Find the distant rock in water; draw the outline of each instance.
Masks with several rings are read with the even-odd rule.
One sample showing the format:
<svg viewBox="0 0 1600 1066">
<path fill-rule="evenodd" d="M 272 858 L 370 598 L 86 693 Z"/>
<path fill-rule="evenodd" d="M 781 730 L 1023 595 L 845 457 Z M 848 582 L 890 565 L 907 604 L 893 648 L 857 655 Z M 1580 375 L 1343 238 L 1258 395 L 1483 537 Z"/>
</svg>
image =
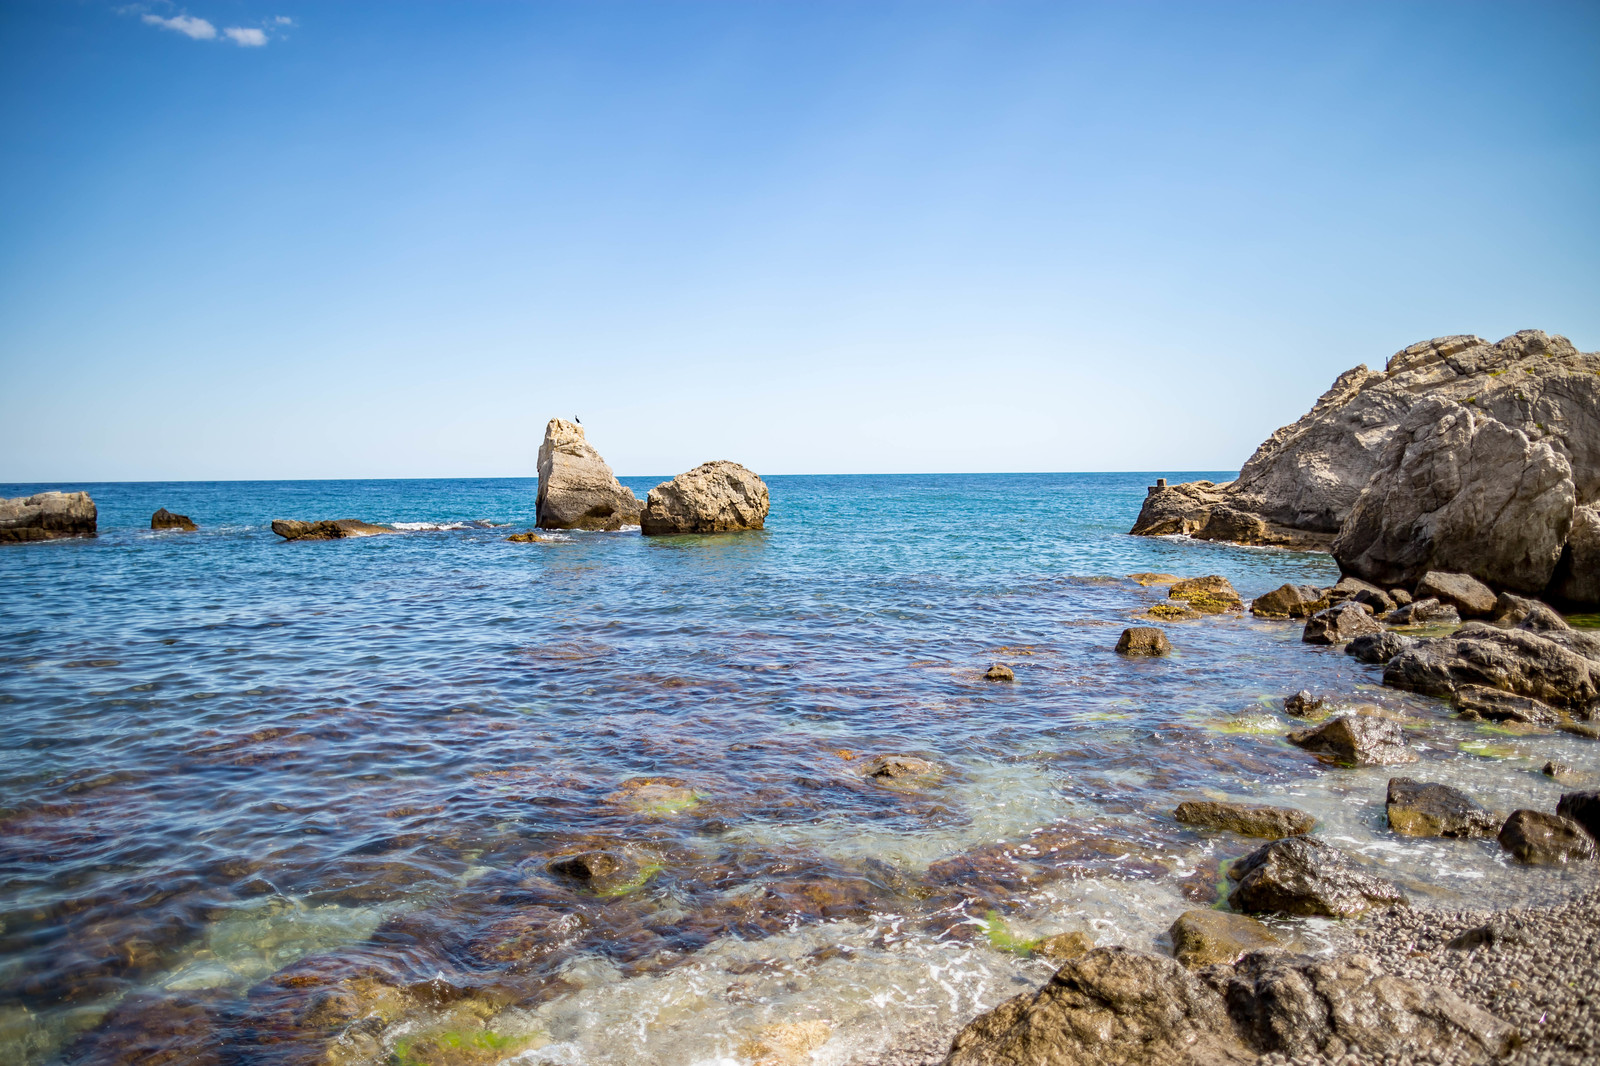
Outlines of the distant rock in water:
<svg viewBox="0 0 1600 1066">
<path fill-rule="evenodd" d="M 1380 374 L 1362 365 L 1342 374 L 1304 417 L 1269 436 L 1231 483 L 1198 482 L 1151 488 L 1132 532 L 1306 548 L 1331 548 L 1344 572 L 1408 591 L 1431 570 L 1467 575 L 1494 588 L 1545 593 L 1568 604 L 1600 604 L 1600 353 L 1581 353 L 1565 338 L 1527 329 L 1495 343 L 1471 336 L 1443 337 L 1413 345 L 1394 355 Z M 1427 592 L 1469 616 L 1482 610 L 1482 595 L 1474 588 L 1468 603 L 1434 589 Z"/>
<path fill-rule="evenodd" d="M 588 442 L 582 426 L 557 418 L 549 420 L 538 455 L 537 527 L 548 529 L 615 530 L 638 522 L 642 505 L 632 491 L 620 485 L 608 464 Z"/>
<path fill-rule="evenodd" d="M 653 488 L 650 492 L 640 519 L 642 533 L 650 536 L 692 533 L 715 533 L 762 529 L 770 508 L 768 489 L 760 477 L 741 465 L 727 461 L 713 461 L 701 465 Z"/>
<path fill-rule="evenodd" d="M 389 526 L 377 525 L 354 519 L 328 520 L 313 522 L 280 519 L 272 521 L 271 528 L 274 533 L 288 540 L 330 540 L 393 533 L 398 531 Z"/>
<path fill-rule="evenodd" d="M 153 530 L 164 530 L 173 529 L 183 531 L 196 531 L 199 527 L 188 516 L 169 512 L 164 508 L 160 508 L 152 515 L 150 527 Z"/>
<path fill-rule="evenodd" d="M 52 491 L 23 498 L 0 499 L 0 543 L 36 541 L 75 537 L 90 537 L 97 535 L 97 507 L 86 492 L 65 493 Z"/>
</svg>

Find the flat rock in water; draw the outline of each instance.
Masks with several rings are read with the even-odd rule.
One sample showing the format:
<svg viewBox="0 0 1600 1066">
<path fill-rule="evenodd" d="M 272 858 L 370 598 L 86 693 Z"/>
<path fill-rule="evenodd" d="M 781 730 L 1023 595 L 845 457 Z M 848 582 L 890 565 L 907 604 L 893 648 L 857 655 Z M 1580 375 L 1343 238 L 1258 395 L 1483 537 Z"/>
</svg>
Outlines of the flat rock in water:
<svg viewBox="0 0 1600 1066">
<path fill-rule="evenodd" d="M 1538 865 L 1554 865 L 1590 859 L 1595 855 L 1595 841 L 1578 822 L 1562 816 L 1526 809 L 1512 812 L 1498 835 L 1500 845 L 1521 862 Z"/>
<path fill-rule="evenodd" d="M 313 522 L 279 519 L 271 523 L 272 532 L 288 540 L 328 540 L 385 534 L 397 532 L 393 527 L 373 524 L 354 519 L 328 520 Z"/>
<path fill-rule="evenodd" d="M 97 508 L 88 493 L 45 492 L 26 497 L 0 499 L 0 543 L 32 541 L 93 536 L 97 535 Z"/>
<path fill-rule="evenodd" d="M 1531 697 L 1557 707 L 1584 711 L 1596 701 L 1599 664 L 1567 648 L 1547 636 L 1518 629 L 1504 629 L 1481 622 L 1469 622 L 1449 637 L 1418 640 L 1412 647 L 1395 656 L 1384 669 L 1384 685 L 1435 696 L 1450 696 L 1463 686 L 1476 685 Z"/>
<path fill-rule="evenodd" d="M 1170 653 L 1171 645 L 1164 631 L 1155 627 L 1132 627 L 1124 630 L 1119 639 L 1115 649 L 1118 653 L 1133 656 L 1161 656 Z"/>
<path fill-rule="evenodd" d="M 1538 699 L 1480 685 L 1462 685 L 1452 695 L 1452 704 L 1462 718 L 1492 721 L 1512 721 L 1543 724 L 1556 722 L 1560 716 L 1554 709 Z"/>
<path fill-rule="evenodd" d="M 1190 608 L 1202 614 L 1216 614 L 1243 609 L 1243 602 L 1227 578 L 1218 575 L 1209 575 L 1204 577 L 1185 579 L 1174 583 L 1169 591 L 1169 599 L 1185 601 Z"/>
<path fill-rule="evenodd" d="M 1275 839 L 1307 833 L 1315 826 L 1315 818 L 1307 812 L 1293 808 L 1208 801 L 1188 801 L 1178 805 L 1174 812 L 1175 819 L 1185 824 L 1233 832 L 1246 836 Z"/>
<path fill-rule="evenodd" d="M 1418 756 L 1407 744 L 1403 730 L 1399 723 L 1378 717 L 1352 714 L 1339 716 L 1321 724 L 1292 732 L 1287 737 L 1290 742 L 1309 751 L 1329 756 L 1343 765 L 1397 765 L 1416 761 Z"/>
<path fill-rule="evenodd" d="M 1405 837 L 1495 837 L 1501 825 L 1501 819 L 1459 790 L 1443 784 L 1419 782 L 1408 778 L 1392 778 L 1388 785 L 1386 804 L 1388 824 L 1393 831 Z"/>
<path fill-rule="evenodd" d="M 1228 1066 L 1252 1064 L 1257 1056 L 1236 1037 L 1222 998 L 1173 959 L 1119 947 L 1105 947 L 1066 962 L 1040 990 L 1020 995 L 977 1017 L 955 1036 L 944 1066 Z"/>
<path fill-rule="evenodd" d="M 1185 966 L 1192 969 L 1215 964 L 1231 965 L 1248 952 L 1280 946 L 1280 940 L 1264 924 L 1248 916 L 1210 909 L 1192 909 L 1182 914 L 1169 929 L 1174 957 Z"/>
<path fill-rule="evenodd" d="M 1600 841 L 1600 791 L 1594 790 L 1565 793 L 1559 800 L 1556 811 L 1559 816 L 1566 818 L 1578 824 L 1595 840 Z"/>
<path fill-rule="evenodd" d="M 1364 634 L 1355 638 L 1346 644 L 1345 652 L 1361 662 L 1378 665 L 1383 665 L 1416 642 L 1413 638 L 1385 630 L 1381 632 Z"/>
<path fill-rule="evenodd" d="M 1303 618 L 1327 607 L 1330 603 L 1322 589 L 1309 585 L 1284 584 L 1277 589 L 1255 599 L 1251 604 L 1251 612 L 1256 616 L 1273 619 Z"/>
<path fill-rule="evenodd" d="M 152 515 L 150 526 L 151 530 L 161 530 L 174 529 L 182 531 L 196 531 L 199 527 L 188 516 L 169 512 L 164 508 L 160 508 Z"/>
<path fill-rule="evenodd" d="M 1387 880 L 1356 870 L 1342 851 L 1313 837 L 1294 836 L 1265 845 L 1229 866 L 1228 877 L 1237 882 L 1227 898 L 1231 909 L 1242 912 L 1353 918 L 1373 908 L 1403 904 L 1407 901 L 1399 888 Z"/>
<path fill-rule="evenodd" d="M 714 461 L 703 464 L 651 489 L 640 519 L 641 528 L 644 535 L 703 534 L 762 529 L 770 508 L 768 489 L 760 477 L 741 465 L 727 461 Z"/>
<path fill-rule="evenodd" d="M 1428 571 L 1416 585 L 1415 593 L 1416 599 L 1433 598 L 1454 607 L 1462 618 L 1488 617 L 1495 613 L 1497 601 L 1496 593 L 1482 582 L 1467 574 L 1438 571 Z"/>
<path fill-rule="evenodd" d="M 1302 635 L 1303 642 L 1312 644 L 1329 645 L 1344 643 L 1362 635 L 1379 633 L 1383 631 L 1380 623 L 1375 619 L 1367 606 L 1350 600 L 1337 606 L 1319 611 L 1308 619 Z"/>
<path fill-rule="evenodd" d="M 1391 611 L 1385 615 L 1383 621 L 1394 626 L 1451 625 L 1459 623 L 1460 618 L 1455 607 L 1445 604 L 1434 598 L 1430 597 L 1414 600 L 1409 604 Z"/>
</svg>

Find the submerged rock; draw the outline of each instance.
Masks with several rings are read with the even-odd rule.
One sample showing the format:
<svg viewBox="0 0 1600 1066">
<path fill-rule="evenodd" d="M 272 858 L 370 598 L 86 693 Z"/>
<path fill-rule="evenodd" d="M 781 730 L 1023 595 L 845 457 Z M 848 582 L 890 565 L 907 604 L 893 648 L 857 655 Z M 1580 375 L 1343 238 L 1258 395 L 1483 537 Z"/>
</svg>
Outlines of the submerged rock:
<svg viewBox="0 0 1600 1066">
<path fill-rule="evenodd" d="M 1395 626 L 1430 625 L 1451 625 L 1459 623 L 1460 619 L 1455 607 L 1445 604 L 1434 598 L 1429 597 L 1415 600 L 1409 604 L 1389 612 L 1384 618 L 1384 622 Z"/>
<path fill-rule="evenodd" d="M 1042 938 L 1033 948 L 1032 954 L 1051 961 L 1063 962 L 1080 957 L 1096 947 L 1093 939 L 1081 931 L 1074 930 Z"/>
<path fill-rule="evenodd" d="M 1595 854 L 1595 841 L 1578 822 L 1562 816 L 1528 809 L 1518 809 L 1510 815 L 1498 835 L 1500 845 L 1521 862 L 1538 865 L 1552 865 L 1591 859 Z"/>
<path fill-rule="evenodd" d="M 538 453 L 537 527 L 548 529 L 616 530 L 627 524 L 638 523 L 642 505 L 632 491 L 620 485 L 608 464 L 588 442 L 582 426 L 559 418 L 553 418 L 548 423 Z"/>
<path fill-rule="evenodd" d="M 936 780 L 942 775 L 942 769 L 935 763 L 913 756 L 889 756 L 876 757 L 864 767 L 862 773 L 864 778 L 874 783 L 898 790 L 912 790 Z"/>
<path fill-rule="evenodd" d="M 1585 711 L 1597 698 L 1596 672 L 1600 672 L 1600 664 L 1562 646 L 1549 637 L 1519 629 L 1502 629 L 1479 621 L 1463 625 L 1450 637 L 1421 640 L 1389 661 L 1384 672 L 1384 685 L 1435 696 L 1450 696 L 1463 686 L 1476 685 L 1531 697 L 1556 707 Z"/>
<path fill-rule="evenodd" d="M 274 533 L 287 540 L 331 540 L 393 533 L 398 531 L 389 526 L 373 524 L 354 519 L 328 520 L 313 522 L 279 519 L 271 522 L 271 528 Z"/>
<path fill-rule="evenodd" d="M 1308 619 L 1302 635 L 1303 642 L 1312 644 L 1329 645 L 1347 642 L 1365 634 L 1382 632 L 1382 628 L 1366 605 L 1351 601 L 1317 612 Z"/>
<path fill-rule="evenodd" d="M 1234 832 L 1240 835 L 1273 839 L 1308 833 L 1315 826 L 1315 818 L 1309 813 L 1293 808 L 1208 801 L 1187 801 L 1178 805 L 1173 813 L 1176 820 L 1185 824 Z"/>
<path fill-rule="evenodd" d="M 1273 619 L 1303 618 L 1329 606 L 1330 602 L 1323 590 L 1311 585 L 1284 584 L 1277 589 L 1255 599 L 1251 604 L 1251 612 L 1256 616 Z"/>
<path fill-rule="evenodd" d="M 151 530 L 161 530 L 174 529 L 182 531 L 196 531 L 199 527 L 188 516 L 169 512 L 164 508 L 160 508 L 152 515 L 150 526 Z"/>
<path fill-rule="evenodd" d="M 1451 701 L 1461 717 L 1474 720 L 1501 721 L 1509 720 L 1527 723 L 1548 724 L 1559 720 L 1559 713 L 1540 700 L 1480 685 L 1462 685 L 1455 692 Z"/>
<path fill-rule="evenodd" d="M 569 879 L 601 896 L 613 896 L 622 895 L 641 887 L 651 878 L 659 867 L 641 863 L 622 850 L 592 850 L 553 859 L 546 865 L 550 873 Z"/>
<path fill-rule="evenodd" d="M 651 489 L 640 520 L 644 535 L 700 534 L 762 529 L 770 508 L 768 489 L 760 477 L 743 466 L 727 461 L 713 461 L 701 465 Z"/>
<path fill-rule="evenodd" d="M 34 541 L 97 535 L 97 508 L 87 492 L 64 493 L 52 491 L 25 497 L 0 499 L 0 543 Z"/>
<path fill-rule="evenodd" d="M 1119 639 L 1115 649 L 1118 653 L 1131 656 L 1160 656 L 1170 654 L 1171 645 L 1164 631 L 1154 627 L 1132 627 L 1124 630 Z"/>
<path fill-rule="evenodd" d="M 1419 757 L 1407 744 L 1403 730 L 1399 723 L 1374 716 L 1350 714 L 1339 716 L 1321 724 L 1292 732 L 1287 737 L 1290 742 L 1307 750 L 1329 756 L 1341 764 L 1355 766 L 1404 764 L 1416 761 Z"/>
<path fill-rule="evenodd" d="M 1487 617 L 1495 613 L 1498 597 L 1488 586 L 1468 574 L 1428 571 L 1416 585 L 1416 599 L 1433 598 L 1456 609 L 1461 618 Z"/>
<path fill-rule="evenodd" d="M 1317 839 L 1304 836 L 1295 836 L 1269 843 L 1231 865 L 1227 875 L 1237 883 L 1228 897 L 1233 910 L 1251 913 L 1277 913 L 1299 916 L 1356 917 L 1375 907 L 1385 907 L 1406 903 L 1403 893 L 1389 881 L 1356 870 L 1342 851 Z"/>
<path fill-rule="evenodd" d="M 1412 646 L 1416 642 L 1411 638 L 1385 630 L 1378 633 L 1363 634 L 1346 643 L 1345 652 L 1363 663 L 1383 665 L 1401 652 Z"/>
<path fill-rule="evenodd" d="M 1193 909 L 1183 913 L 1169 929 L 1174 957 L 1185 966 L 1192 969 L 1217 964 L 1231 965 L 1248 952 L 1277 947 L 1281 942 L 1264 924 L 1248 916 L 1209 909 Z"/>
<path fill-rule="evenodd" d="M 1388 785 L 1386 804 L 1388 824 L 1393 831 L 1403 836 L 1468 838 L 1496 836 L 1501 824 L 1499 817 L 1477 803 L 1460 790 L 1441 784 L 1420 782 L 1406 778 L 1392 778 Z"/>
</svg>

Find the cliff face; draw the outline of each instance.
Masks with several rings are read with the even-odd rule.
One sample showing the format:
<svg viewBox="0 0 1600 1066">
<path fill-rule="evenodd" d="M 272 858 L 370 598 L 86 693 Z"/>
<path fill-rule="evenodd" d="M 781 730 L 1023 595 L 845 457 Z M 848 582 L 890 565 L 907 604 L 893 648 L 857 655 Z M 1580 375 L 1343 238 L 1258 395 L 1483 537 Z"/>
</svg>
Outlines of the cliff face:
<svg viewBox="0 0 1600 1066">
<path fill-rule="evenodd" d="M 1272 434 L 1243 467 L 1238 480 L 1220 485 L 1204 482 L 1152 489 L 1132 533 L 1148 535 L 1187 534 L 1201 538 L 1305 548 L 1332 548 L 1346 572 L 1380 581 L 1413 568 L 1393 562 L 1394 556 L 1427 556 L 1439 568 L 1469 572 L 1496 585 L 1525 589 L 1543 570 L 1548 540 L 1564 545 L 1575 516 L 1561 501 L 1569 495 L 1577 509 L 1600 503 L 1600 353 L 1581 353 L 1565 338 L 1527 329 L 1493 344 L 1475 336 L 1443 336 L 1396 352 L 1381 373 L 1359 366 L 1342 374 L 1304 417 Z M 1471 461 L 1468 454 L 1436 445 L 1428 463 L 1421 465 L 1390 449 L 1404 423 L 1411 438 L 1449 441 L 1450 427 L 1428 432 L 1441 418 L 1459 422 L 1459 408 L 1515 432 L 1502 447 L 1551 457 L 1537 466 L 1545 474 L 1564 466 L 1569 489 L 1547 485 L 1538 508 L 1524 514 L 1515 487 L 1489 484 L 1525 467 Z M 1474 562 L 1474 557 L 1509 559 L 1517 549 L 1467 552 L 1462 545 L 1506 535 L 1507 523 L 1538 522 L 1541 530 L 1516 534 L 1538 545 L 1537 559 L 1506 562 L 1503 568 Z M 1362 536 L 1334 541 L 1379 475 L 1387 487 L 1373 489 L 1362 509 Z M 1412 507 L 1403 477 L 1426 498 Z M 1563 589 L 1587 589 L 1588 583 L 1559 576 Z M 1405 553 L 1397 545 L 1425 541 L 1430 546 Z M 1465 501 L 1504 500 L 1500 509 Z M 1451 507 L 1446 520 L 1427 501 Z M 1449 529 L 1448 537 L 1431 536 L 1441 524 Z"/>
</svg>

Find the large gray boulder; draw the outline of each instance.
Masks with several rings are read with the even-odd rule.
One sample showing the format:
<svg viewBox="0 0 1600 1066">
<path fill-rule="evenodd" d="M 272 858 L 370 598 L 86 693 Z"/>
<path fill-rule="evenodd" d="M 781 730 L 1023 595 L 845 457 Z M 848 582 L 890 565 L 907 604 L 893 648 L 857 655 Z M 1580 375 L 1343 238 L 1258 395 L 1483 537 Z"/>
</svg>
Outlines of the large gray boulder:
<svg viewBox="0 0 1600 1066">
<path fill-rule="evenodd" d="M 1377 470 L 1361 492 L 1333 543 L 1333 553 L 1343 571 L 1387 585 L 1413 585 L 1434 569 L 1463 572 L 1489 583 L 1529 592 L 1540 592 L 1550 583 L 1570 530 L 1576 498 L 1570 463 L 1547 442 L 1530 440 L 1526 434 L 1479 412 L 1447 400 L 1431 398 L 1414 407 L 1392 435 Z"/>
<path fill-rule="evenodd" d="M 650 492 L 640 519 L 641 528 L 644 535 L 699 534 L 762 529 L 770 508 L 768 489 L 760 477 L 741 465 L 727 461 L 713 461 L 701 465 L 653 488 Z"/>
<path fill-rule="evenodd" d="M 1466 686 L 1480 686 L 1528 697 L 1556 707 L 1587 714 L 1600 694 L 1600 663 L 1564 646 L 1552 637 L 1575 634 L 1541 634 L 1519 629 L 1502 629 L 1482 622 L 1467 623 L 1449 637 L 1419 640 L 1386 663 L 1383 679 L 1384 685 L 1446 698 Z"/>
<path fill-rule="evenodd" d="M 550 529 L 615 530 L 638 522 L 642 505 L 632 491 L 620 485 L 609 466 L 587 440 L 582 426 L 559 418 L 549 420 L 538 454 L 537 527 Z"/>
<path fill-rule="evenodd" d="M 1291 836 L 1265 845 L 1229 866 L 1228 877 L 1237 882 L 1228 897 L 1230 908 L 1240 912 L 1354 918 L 1371 909 L 1406 904 L 1406 899 L 1398 887 L 1386 880 L 1357 870 L 1342 851 L 1311 836 Z"/>
<path fill-rule="evenodd" d="M 1374 716 L 1355 714 L 1345 714 L 1316 725 L 1289 733 L 1287 738 L 1291 743 L 1345 766 L 1398 765 L 1417 761 L 1418 756 L 1407 744 L 1403 728 L 1398 722 Z"/>
<path fill-rule="evenodd" d="M 87 492 L 66 493 L 51 491 L 27 497 L 0 499 L 0 543 L 34 541 L 97 535 L 97 507 Z"/>
<path fill-rule="evenodd" d="M 1387 786 L 1386 813 L 1389 826 L 1397 834 L 1413 837 L 1444 837 L 1459 838 L 1495 836 L 1503 823 L 1498 817 L 1459 790 L 1445 784 L 1421 782 L 1407 778 L 1392 778 Z"/>
</svg>

